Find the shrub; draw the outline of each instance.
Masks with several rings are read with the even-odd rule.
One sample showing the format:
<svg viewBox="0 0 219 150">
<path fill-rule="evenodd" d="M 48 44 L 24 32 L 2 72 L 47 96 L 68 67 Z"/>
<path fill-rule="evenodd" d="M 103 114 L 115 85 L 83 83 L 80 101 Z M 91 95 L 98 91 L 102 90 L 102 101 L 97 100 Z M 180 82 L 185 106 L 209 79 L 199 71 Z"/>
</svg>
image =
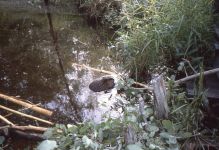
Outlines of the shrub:
<svg viewBox="0 0 219 150">
<path fill-rule="evenodd" d="M 201 61 L 203 61 L 203 57 L 209 56 L 209 52 L 211 52 L 212 32 L 212 4 L 211 0 L 151 0 L 145 1 L 135 0 L 124 0 L 120 22 L 121 28 L 118 32 L 120 37 L 117 40 L 117 48 L 125 66 L 133 71 L 137 69 L 138 73 L 156 65 L 162 65 L 174 60 L 178 63 L 181 57 L 189 60 L 197 69 L 196 65 Z"/>
</svg>

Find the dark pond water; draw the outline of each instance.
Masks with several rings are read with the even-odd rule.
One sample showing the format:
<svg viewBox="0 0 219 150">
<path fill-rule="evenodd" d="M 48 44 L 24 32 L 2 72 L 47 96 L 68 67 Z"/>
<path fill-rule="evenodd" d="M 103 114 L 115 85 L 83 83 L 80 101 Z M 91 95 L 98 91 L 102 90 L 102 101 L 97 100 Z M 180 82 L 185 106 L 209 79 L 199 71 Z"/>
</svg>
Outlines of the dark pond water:
<svg viewBox="0 0 219 150">
<path fill-rule="evenodd" d="M 73 63 L 84 64 L 96 68 L 100 68 L 108 70 L 117 70 L 115 60 L 112 59 L 112 54 L 105 42 L 111 37 L 108 33 L 101 29 L 95 30 L 89 26 L 83 16 L 78 13 L 74 3 L 64 3 L 59 5 L 54 4 L 50 6 L 51 13 L 47 13 L 48 11 L 42 1 L 6 0 L 0 0 L 0 92 L 12 96 L 16 96 L 29 101 L 35 104 L 40 104 L 44 107 L 54 111 L 54 115 L 51 118 L 45 117 L 45 119 L 58 123 L 73 123 L 79 120 L 78 114 L 85 120 L 91 119 L 98 122 L 101 121 L 101 115 L 107 112 L 111 115 L 116 112 L 110 110 L 112 103 L 116 100 L 111 96 L 116 94 L 115 89 L 110 93 L 95 93 L 89 90 L 88 85 L 94 79 L 103 75 L 94 71 L 80 69 L 72 66 Z M 10 119 L 19 124 L 27 124 L 27 119 L 23 119 L 12 115 Z M 15 109 L 21 109 L 20 107 L 11 104 L 2 100 L 0 103 Z M 39 116 L 43 117 L 28 110 L 24 112 Z M 8 114 L 2 111 L 1 114 Z"/>
</svg>

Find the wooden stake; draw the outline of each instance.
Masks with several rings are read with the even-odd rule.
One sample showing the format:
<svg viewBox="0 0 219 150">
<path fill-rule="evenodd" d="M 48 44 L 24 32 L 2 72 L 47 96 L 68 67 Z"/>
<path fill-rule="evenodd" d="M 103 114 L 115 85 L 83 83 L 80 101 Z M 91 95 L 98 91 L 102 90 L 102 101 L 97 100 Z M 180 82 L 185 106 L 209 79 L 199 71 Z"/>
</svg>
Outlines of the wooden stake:
<svg viewBox="0 0 219 150">
<path fill-rule="evenodd" d="M 26 107 L 32 110 L 45 115 L 50 116 L 51 116 L 53 112 L 37 106 L 35 105 L 33 105 L 29 103 L 27 103 L 14 97 L 10 96 L 0 93 L 0 98 L 4 99 L 16 104 Z"/>
<path fill-rule="evenodd" d="M 154 79 L 153 85 L 154 93 L 154 104 L 155 114 L 158 119 L 163 119 L 168 118 L 168 114 L 169 110 L 168 111 L 167 97 L 165 83 L 162 76 L 158 76 L 158 77 Z"/>
<path fill-rule="evenodd" d="M 1 108 L 8 111 L 21 116 L 29 118 L 35 120 L 39 120 L 37 121 L 43 122 L 48 124 L 53 125 L 53 123 L 49 121 L 42 119 L 40 119 L 40 118 L 25 114 L 12 109 L 5 107 L 1 105 L 0 104 L 0 108 Z"/>
</svg>

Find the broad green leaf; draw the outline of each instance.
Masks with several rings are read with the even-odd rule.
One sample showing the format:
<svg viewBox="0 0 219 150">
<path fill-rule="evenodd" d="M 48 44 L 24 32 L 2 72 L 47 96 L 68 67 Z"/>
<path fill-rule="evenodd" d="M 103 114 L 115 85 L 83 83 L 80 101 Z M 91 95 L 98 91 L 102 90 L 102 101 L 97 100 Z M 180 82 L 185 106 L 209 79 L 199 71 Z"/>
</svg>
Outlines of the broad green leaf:
<svg viewBox="0 0 219 150">
<path fill-rule="evenodd" d="M 127 144 L 126 150 L 143 150 L 139 145 L 135 144 L 129 144 L 128 146 Z"/>
<path fill-rule="evenodd" d="M 37 150 L 53 150 L 58 147 L 56 141 L 48 140 L 43 140 L 45 141 L 41 142 L 37 148 Z"/>
<path fill-rule="evenodd" d="M 78 133 L 78 127 L 76 125 L 72 125 L 68 124 L 68 126 L 67 124 L 68 132 L 73 133 Z"/>
<path fill-rule="evenodd" d="M 163 120 L 162 123 L 164 128 L 168 131 L 172 131 L 173 129 L 173 125 L 171 121 L 169 120 Z"/>
<path fill-rule="evenodd" d="M 86 135 L 82 137 L 82 141 L 85 146 L 85 148 L 87 148 L 92 144 L 92 140 L 90 139 L 89 139 Z"/>
</svg>

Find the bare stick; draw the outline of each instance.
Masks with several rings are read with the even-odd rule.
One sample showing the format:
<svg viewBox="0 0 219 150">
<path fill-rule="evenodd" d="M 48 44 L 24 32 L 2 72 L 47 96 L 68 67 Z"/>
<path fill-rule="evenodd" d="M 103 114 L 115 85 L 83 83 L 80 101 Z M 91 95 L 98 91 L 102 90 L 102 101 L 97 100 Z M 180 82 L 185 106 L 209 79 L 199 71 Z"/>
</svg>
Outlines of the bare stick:
<svg viewBox="0 0 219 150">
<path fill-rule="evenodd" d="M 74 63 L 73 62 L 72 66 L 76 66 L 87 69 L 98 72 L 112 75 L 116 75 L 116 73 L 104 70 L 100 69 L 102 70 L 94 68 L 87 66 L 83 64 L 82 65 Z"/>
<path fill-rule="evenodd" d="M 189 80 L 191 80 L 200 76 L 200 73 L 196 73 L 196 74 L 183 78 L 176 81 L 175 80 L 175 84 L 181 84 Z M 203 74 L 204 76 L 212 74 L 219 72 L 219 68 L 214 69 L 210 70 L 203 72 Z"/>
<path fill-rule="evenodd" d="M 49 128 L 34 126 L 30 125 L 26 126 L 22 126 L 10 125 L 11 126 L 8 125 L 6 126 L 0 127 L 0 130 L 6 128 L 11 128 L 20 130 L 25 131 L 33 131 L 40 132 L 44 132 Z"/>
<path fill-rule="evenodd" d="M 11 125 L 15 125 L 7 119 L 1 115 L 0 114 L 0 119 L 6 123 L 6 124 Z"/>
<path fill-rule="evenodd" d="M 37 106 L 35 105 L 33 105 L 29 103 L 27 103 L 21 100 L 14 97 L 10 96 L 0 93 L 0 98 L 7 100 L 14 103 L 28 108 L 39 113 L 49 116 L 51 116 L 53 112 Z"/>
<path fill-rule="evenodd" d="M 8 111 L 21 116 L 29 118 L 35 120 L 39 120 L 37 121 L 43 122 L 48 124 L 53 125 L 53 123 L 49 121 L 41 119 L 40 118 L 25 114 L 12 109 L 5 107 L 1 105 L 0 104 L 0 108 L 1 108 Z"/>
<path fill-rule="evenodd" d="M 28 110 L 30 108 L 22 108 L 24 109 L 20 109 L 17 111 L 21 112 L 25 110 Z M 13 115 L 13 113 L 9 113 L 9 114 L 3 116 L 7 118 L 8 117 L 12 115 Z M 33 106 L 38 106 L 40 104 L 36 104 Z"/>
</svg>

